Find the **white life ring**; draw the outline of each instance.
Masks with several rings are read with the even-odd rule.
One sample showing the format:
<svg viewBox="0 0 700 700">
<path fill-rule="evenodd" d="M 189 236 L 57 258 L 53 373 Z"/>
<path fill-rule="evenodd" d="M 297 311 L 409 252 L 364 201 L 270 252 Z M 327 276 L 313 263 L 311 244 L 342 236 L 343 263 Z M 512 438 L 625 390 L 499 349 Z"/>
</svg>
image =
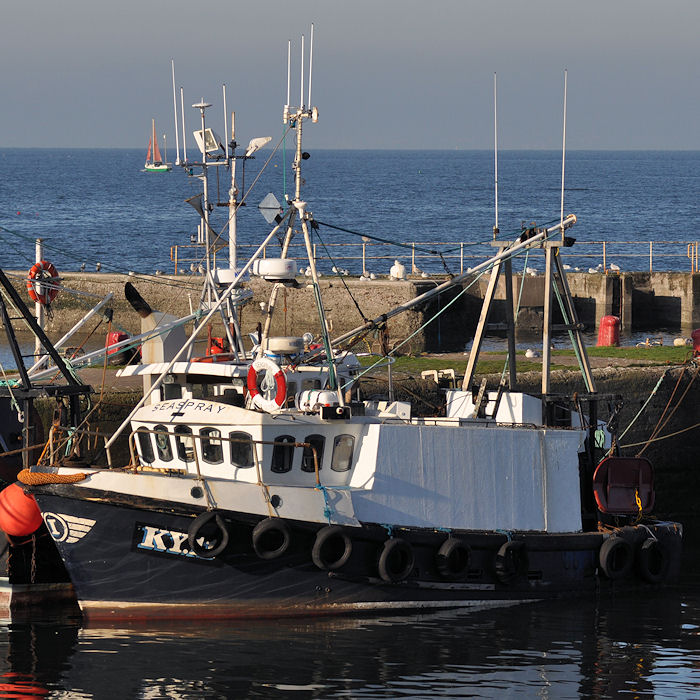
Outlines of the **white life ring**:
<svg viewBox="0 0 700 700">
<path fill-rule="evenodd" d="M 267 412 L 271 412 L 279 409 L 285 404 L 287 392 L 287 385 L 284 373 L 277 364 L 267 357 L 259 357 L 251 365 L 248 371 L 247 378 L 247 388 L 254 406 Z M 265 371 L 273 376 L 275 383 L 275 394 L 270 398 L 266 398 L 260 391 L 258 384 L 258 372 Z"/>
</svg>

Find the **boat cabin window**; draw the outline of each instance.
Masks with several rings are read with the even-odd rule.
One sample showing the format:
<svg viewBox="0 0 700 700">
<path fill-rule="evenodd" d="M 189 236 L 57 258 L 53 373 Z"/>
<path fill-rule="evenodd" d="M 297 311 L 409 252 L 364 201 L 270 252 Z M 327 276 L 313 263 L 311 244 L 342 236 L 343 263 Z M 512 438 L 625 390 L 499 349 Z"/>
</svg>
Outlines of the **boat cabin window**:
<svg viewBox="0 0 700 700">
<path fill-rule="evenodd" d="M 191 390 L 191 394 L 193 399 L 206 399 L 210 397 L 209 385 L 201 383 L 193 383 L 190 388 Z"/>
<path fill-rule="evenodd" d="M 187 426 L 181 425 L 174 428 L 177 454 L 180 459 L 187 462 L 194 461 L 194 439 L 192 435 L 192 429 Z"/>
<path fill-rule="evenodd" d="M 295 437 L 288 435 L 282 435 L 275 438 L 272 455 L 271 471 L 277 473 L 285 473 L 291 471 L 294 453 Z"/>
<path fill-rule="evenodd" d="M 182 398 L 182 386 L 179 384 L 164 383 L 161 387 L 163 400 L 170 400 Z"/>
<path fill-rule="evenodd" d="M 245 432 L 239 431 L 229 433 L 230 445 L 230 458 L 233 465 L 240 468 L 245 468 L 254 466 L 253 453 L 253 445 L 251 435 Z"/>
<path fill-rule="evenodd" d="M 303 441 L 311 447 L 304 447 L 302 455 L 301 470 L 307 472 L 315 472 L 314 451 L 315 450 L 318 462 L 318 469 L 320 470 L 322 466 L 325 439 L 324 435 L 312 434 L 305 437 Z"/>
<path fill-rule="evenodd" d="M 173 459 L 173 455 L 170 441 L 170 437 L 166 426 L 162 425 L 156 425 L 154 429 L 155 435 L 156 446 L 158 457 L 161 461 L 169 462 Z"/>
<path fill-rule="evenodd" d="M 155 459 L 151 437 L 149 430 L 145 426 L 137 429 L 137 438 L 138 440 L 140 457 L 143 463 L 148 464 L 152 464 Z"/>
<path fill-rule="evenodd" d="M 211 464 L 219 464 L 223 462 L 223 454 L 222 443 L 220 439 L 221 435 L 220 431 L 215 428 L 202 428 L 200 431 L 202 455 L 204 461 Z"/>
<path fill-rule="evenodd" d="M 331 469 L 335 471 L 347 471 L 351 468 L 354 448 L 354 436 L 345 434 L 337 436 L 334 440 L 333 453 L 331 463 Z"/>
</svg>

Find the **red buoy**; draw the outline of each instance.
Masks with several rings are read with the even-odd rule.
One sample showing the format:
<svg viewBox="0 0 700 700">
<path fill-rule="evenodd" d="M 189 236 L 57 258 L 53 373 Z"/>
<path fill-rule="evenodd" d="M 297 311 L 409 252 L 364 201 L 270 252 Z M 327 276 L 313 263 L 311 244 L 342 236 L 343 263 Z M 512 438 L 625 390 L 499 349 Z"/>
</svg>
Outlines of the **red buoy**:
<svg viewBox="0 0 700 700">
<path fill-rule="evenodd" d="M 609 315 L 601 318 L 599 329 L 597 346 L 619 346 L 620 326 L 620 318 L 618 317 Z"/>
<path fill-rule="evenodd" d="M 691 334 L 691 339 L 692 337 L 694 355 L 695 357 L 700 356 L 700 329 L 695 329 Z"/>
<path fill-rule="evenodd" d="M 13 536 L 20 536 L 32 534 L 39 528 L 43 521 L 39 508 L 33 496 L 25 493 L 19 484 L 12 483 L 0 492 L 0 528 L 7 534 Z"/>
</svg>

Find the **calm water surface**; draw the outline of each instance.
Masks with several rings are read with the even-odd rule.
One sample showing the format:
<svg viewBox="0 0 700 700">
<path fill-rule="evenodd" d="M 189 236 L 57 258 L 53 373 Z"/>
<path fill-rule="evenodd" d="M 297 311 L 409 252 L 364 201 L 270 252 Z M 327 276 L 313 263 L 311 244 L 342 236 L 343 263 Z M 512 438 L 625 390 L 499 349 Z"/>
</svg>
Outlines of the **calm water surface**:
<svg viewBox="0 0 700 700">
<path fill-rule="evenodd" d="M 664 592 L 591 597 L 470 612 L 458 611 L 424 615 L 316 621 L 310 620 L 140 626 L 82 627 L 78 621 L 42 618 L 31 622 L 6 624 L 0 628 L 3 664 L 0 697 L 113 698 L 513 698 L 700 698 L 700 579 L 687 577 L 681 586 Z"/>
</svg>

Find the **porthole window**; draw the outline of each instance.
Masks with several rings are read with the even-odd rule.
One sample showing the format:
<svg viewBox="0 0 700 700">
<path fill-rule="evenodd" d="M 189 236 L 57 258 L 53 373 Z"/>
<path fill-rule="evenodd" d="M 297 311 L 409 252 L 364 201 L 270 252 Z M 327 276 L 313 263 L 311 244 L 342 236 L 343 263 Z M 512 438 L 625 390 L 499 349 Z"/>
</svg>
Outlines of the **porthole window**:
<svg viewBox="0 0 700 700">
<path fill-rule="evenodd" d="M 334 440 L 333 453 L 331 463 L 331 469 L 338 472 L 347 471 L 351 468 L 353 456 L 354 444 L 354 436 L 345 434 L 337 436 Z"/>
<path fill-rule="evenodd" d="M 308 443 L 309 447 L 303 447 L 301 470 L 307 472 L 315 472 L 314 451 L 315 450 L 318 462 L 318 468 L 321 469 L 325 442 L 325 436 L 317 434 L 312 434 L 305 437 L 304 442 Z"/>
<path fill-rule="evenodd" d="M 147 428 L 142 427 L 137 429 L 137 436 L 141 461 L 145 464 L 152 464 L 155 458 L 150 433 Z"/>
<path fill-rule="evenodd" d="M 277 473 L 285 473 L 291 471 L 294 453 L 295 437 L 288 435 L 282 435 L 275 438 L 272 455 L 271 471 Z"/>
<path fill-rule="evenodd" d="M 251 435 L 245 432 L 236 431 L 229 434 L 230 441 L 230 456 L 231 462 L 235 467 L 245 468 L 254 466 L 253 453 L 253 445 Z"/>
<path fill-rule="evenodd" d="M 186 462 L 194 461 L 194 440 L 191 427 L 180 425 L 174 429 L 177 454 L 180 459 Z"/>
<path fill-rule="evenodd" d="M 156 425 L 154 429 L 155 433 L 155 439 L 157 452 L 159 460 L 167 462 L 171 461 L 173 459 L 173 455 L 170 440 L 170 436 L 165 425 Z"/>
<path fill-rule="evenodd" d="M 202 455 L 204 461 L 211 464 L 219 464 L 223 462 L 223 453 L 221 439 L 221 434 L 219 430 L 215 428 L 202 428 L 200 431 Z"/>
</svg>

